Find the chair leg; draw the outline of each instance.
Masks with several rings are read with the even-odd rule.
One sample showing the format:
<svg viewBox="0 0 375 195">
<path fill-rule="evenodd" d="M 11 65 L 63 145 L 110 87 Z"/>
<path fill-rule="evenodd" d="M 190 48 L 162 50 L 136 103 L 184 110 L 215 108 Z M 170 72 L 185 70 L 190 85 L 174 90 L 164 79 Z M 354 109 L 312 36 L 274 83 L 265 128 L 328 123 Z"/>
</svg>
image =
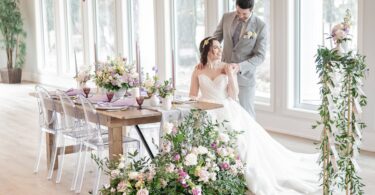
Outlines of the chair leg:
<svg viewBox="0 0 375 195">
<path fill-rule="evenodd" d="M 93 192 L 92 191 L 93 195 L 99 194 L 98 193 L 100 183 L 101 173 L 102 171 L 100 167 L 98 166 L 97 165 L 96 174 L 96 179 L 94 183 Z M 103 153 L 102 155 L 103 151 L 102 150 L 98 150 L 97 152 L 98 156 L 99 159 L 103 159 Z"/>
<path fill-rule="evenodd" d="M 76 167 L 72 181 L 71 186 L 71 191 L 75 190 L 75 188 L 76 188 L 79 175 L 80 166 L 81 166 L 82 153 L 83 143 L 80 143 L 79 146 L 78 154 L 75 167 Z"/>
<path fill-rule="evenodd" d="M 57 134 L 55 134 L 55 138 L 53 147 L 53 151 L 51 157 L 50 167 L 48 173 L 47 179 L 50 180 L 52 177 L 54 169 L 55 162 L 57 154 L 57 151 L 59 143 L 58 144 L 59 140 L 59 135 Z"/>
<path fill-rule="evenodd" d="M 42 153 L 42 145 L 44 132 L 42 131 L 40 131 L 39 136 L 38 150 L 37 157 L 34 167 L 34 173 L 38 173 L 39 169 L 40 162 Z"/>
<path fill-rule="evenodd" d="M 65 138 L 62 134 L 62 148 L 60 148 L 61 162 L 59 164 L 58 170 L 57 174 L 56 183 L 60 183 L 62 175 L 63 165 L 64 165 L 65 153 Z"/>
<path fill-rule="evenodd" d="M 85 149 L 83 157 L 84 158 L 83 165 L 81 172 L 81 175 L 78 182 L 78 189 L 75 190 L 76 193 L 80 193 L 82 188 L 83 182 L 84 177 L 85 173 L 86 166 L 87 160 L 86 154 L 88 150 L 88 148 L 89 147 L 85 146 Z"/>
</svg>

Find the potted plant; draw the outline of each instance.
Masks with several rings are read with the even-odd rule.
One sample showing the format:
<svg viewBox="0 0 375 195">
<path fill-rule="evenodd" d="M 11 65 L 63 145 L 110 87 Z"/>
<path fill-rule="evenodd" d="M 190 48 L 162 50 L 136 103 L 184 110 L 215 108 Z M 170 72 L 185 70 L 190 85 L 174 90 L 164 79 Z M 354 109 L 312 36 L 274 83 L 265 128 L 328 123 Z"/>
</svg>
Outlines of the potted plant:
<svg viewBox="0 0 375 195">
<path fill-rule="evenodd" d="M 0 22 L 1 42 L 1 46 L 6 49 L 7 63 L 7 68 L 0 70 L 2 81 L 6 83 L 20 83 L 21 81 L 22 72 L 21 68 L 24 62 L 25 58 L 26 50 L 26 46 L 24 40 L 26 36 L 26 33 L 23 29 L 23 22 L 20 11 L 19 6 L 19 0 L 0 0 Z"/>
</svg>

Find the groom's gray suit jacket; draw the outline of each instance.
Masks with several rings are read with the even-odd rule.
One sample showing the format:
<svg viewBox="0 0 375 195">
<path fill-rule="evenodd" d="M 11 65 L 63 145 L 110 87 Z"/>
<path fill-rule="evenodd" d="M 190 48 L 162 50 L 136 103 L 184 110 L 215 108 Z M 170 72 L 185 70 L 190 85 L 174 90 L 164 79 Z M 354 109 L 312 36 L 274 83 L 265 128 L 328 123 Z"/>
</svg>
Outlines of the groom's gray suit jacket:
<svg viewBox="0 0 375 195">
<path fill-rule="evenodd" d="M 266 26 L 263 21 L 253 14 L 247 23 L 243 28 L 244 28 L 237 44 L 233 46 L 232 35 L 232 24 L 236 16 L 236 12 L 230 12 L 224 14 L 213 36 L 217 38 L 221 43 L 224 39 L 224 46 L 222 60 L 227 63 L 238 63 L 240 66 L 240 70 L 238 74 L 238 82 L 240 91 L 239 96 L 240 104 L 255 118 L 254 102 L 255 94 L 255 78 L 256 68 L 264 61 L 266 53 L 267 38 Z M 250 34 L 255 32 L 258 35 L 250 37 L 245 34 Z"/>
</svg>

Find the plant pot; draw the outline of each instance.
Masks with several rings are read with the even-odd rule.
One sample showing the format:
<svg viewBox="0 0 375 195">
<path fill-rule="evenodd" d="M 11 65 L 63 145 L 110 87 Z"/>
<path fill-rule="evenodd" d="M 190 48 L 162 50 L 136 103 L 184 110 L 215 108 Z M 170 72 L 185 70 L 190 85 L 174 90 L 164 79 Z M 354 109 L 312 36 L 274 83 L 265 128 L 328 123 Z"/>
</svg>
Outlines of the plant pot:
<svg viewBox="0 0 375 195">
<path fill-rule="evenodd" d="M 22 71 L 22 69 L 20 68 L 15 68 L 9 69 L 5 68 L 0 70 L 1 78 L 3 83 L 21 83 Z"/>
<path fill-rule="evenodd" d="M 150 101 L 151 106 L 155 107 L 158 106 L 159 106 L 160 102 L 160 100 L 155 94 L 151 96 Z"/>
</svg>

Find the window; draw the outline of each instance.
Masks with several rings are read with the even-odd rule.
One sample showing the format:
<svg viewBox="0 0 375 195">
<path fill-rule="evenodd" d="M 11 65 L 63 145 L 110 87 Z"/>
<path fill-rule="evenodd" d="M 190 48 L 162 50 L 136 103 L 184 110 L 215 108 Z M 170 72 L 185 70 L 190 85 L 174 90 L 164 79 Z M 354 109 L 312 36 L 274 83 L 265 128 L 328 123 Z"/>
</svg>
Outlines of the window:
<svg viewBox="0 0 375 195">
<path fill-rule="evenodd" d="M 205 37 L 205 11 L 204 0 L 174 0 L 172 8 L 172 29 L 174 40 L 173 49 L 174 47 L 175 75 L 176 83 L 175 85 L 178 90 L 184 92 L 188 92 L 190 83 L 185 81 L 189 81 L 195 65 L 199 62 L 199 44 L 201 40 Z"/>
<path fill-rule="evenodd" d="M 48 69 L 52 69 L 57 67 L 57 41 L 56 37 L 55 12 L 54 13 L 55 7 L 55 1 L 53 0 L 43 0 L 42 3 L 42 12 L 43 36 L 44 48 L 43 46 L 44 52 L 44 66 Z"/>
<path fill-rule="evenodd" d="M 68 0 L 67 2 L 66 0 L 67 6 L 66 5 L 67 20 L 68 42 L 68 51 L 69 61 L 67 69 L 68 70 L 66 71 L 71 73 L 75 71 L 74 66 L 75 68 L 75 63 L 77 63 L 77 67 L 80 67 L 84 65 L 84 46 L 83 31 L 82 14 L 82 10 L 81 1 L 73 0 Z"/>
<path fill-rule="evenodd" d="M 300 33 L 295 37 L 298 37 L 296 48 L 297 57 L 296 62 L 297 81 L 296 84 L 296 99 L 297 97 L 296 106 L 298 107 L 313 108 L 315 107 L 310 105 L 319 105 L 321 102 L 318 81 L 318 75 L 312 73 L 316 73 L 315 64 L 315 57 L 318 46 L 323 45 L 332 48 L 333 44 L 331 40 L 327 38 L 333 26 L 343 21 L 346 9 L 350 9 L 352 16 L 352 26 L 350 34 L 352 35 L 351 48 L 356 48 L 357 44 L 357 8 L 358 4 L 357 0 L 316 0 L 312 1 L 304 0 L 296 0 L 297 28 L 295 32 Z"/>
<path fill-rule="evenodd" d="M 156 52 L 155 49 L 155 33 L 154 10 L 154 0 L 135 0 L 132 5 L 133 21 L 134 21 L 133 26 L 134 40 L 139 47 L 140 55 L 140 63 L 143 74 L 150 73 L 152 72 L 152 68 L 156 66 L 155 57 Z M 135 56 L 133 59 L 136 60 Z"/>
<path fill-rule="evenodd" d="M 267 25 L 267 29 L 268 35 L 267 40 L 267 48 L 265 61 L 257 68 L 256 79 L 256 97 L 257 101 L 269 103 L 271 94 L 270 93 L 270 76 L 271 60 L 270 55 L 271 57 L 271 43 L 270 34 L 272 26 L 271 25 L 271 21 L 270 8 L 271 0 L 256 0 L 254 7 L 254 14 L 264 21 Z M 228 0 L 229 6 L 228 4 L 229 11 L 234 11 L 236 8 L 236 0 Z"/>
<path fill-rule="evenodd" d="M 116 0 L 96 0 L 96 7 L 95 11 L 96 15 L 96 36 L 97 56 L 98 60 L 102 62 L 107 60 L 107 57 L 115 57 L 117 54 L 116 25 Z"/>
</svg>

